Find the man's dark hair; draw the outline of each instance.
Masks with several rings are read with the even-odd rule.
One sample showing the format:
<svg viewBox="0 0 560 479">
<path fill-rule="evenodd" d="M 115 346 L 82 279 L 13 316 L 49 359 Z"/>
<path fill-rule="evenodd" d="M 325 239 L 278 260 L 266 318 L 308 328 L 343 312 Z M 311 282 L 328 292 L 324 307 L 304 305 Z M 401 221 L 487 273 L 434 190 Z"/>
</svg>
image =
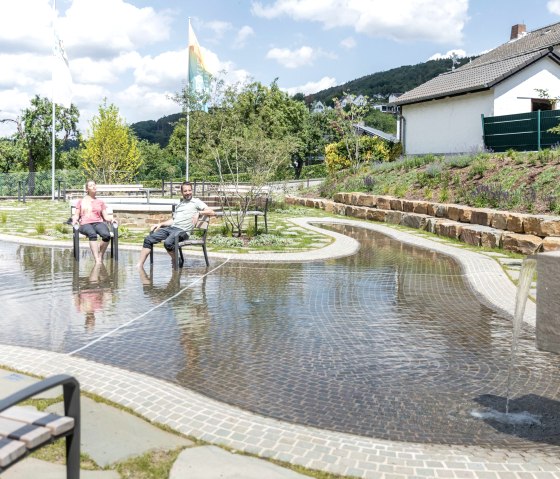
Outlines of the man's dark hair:
<svg viewBox="0 0 560 479">
<path fill-rule="evenodd" d="M 192 183 L 188 181 L 184 181 L 183 183 L 182 181 L 181 188 L 182 191 L 183 186 L 191 186 L 192 189 Z"/>
</svg>

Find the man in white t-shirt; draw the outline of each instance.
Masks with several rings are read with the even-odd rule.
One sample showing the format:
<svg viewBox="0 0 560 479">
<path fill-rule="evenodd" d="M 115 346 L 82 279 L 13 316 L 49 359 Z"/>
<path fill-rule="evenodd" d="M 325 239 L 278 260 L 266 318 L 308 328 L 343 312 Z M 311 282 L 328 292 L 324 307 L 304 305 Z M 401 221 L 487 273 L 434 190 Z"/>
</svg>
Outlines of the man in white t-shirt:
<svg viewBox="0 0 560 479">
<path fill-rule="evenodd" d="M 208 207 L 204 202 L 197 198 L 192 198 L 192 186 L 190 182 L 183 182 L 181 186 L 181 193 L 183 198 L 176 207 L 173 218 L 153 226 L 149 235 L 145 237 L 139 260 L 137 267 L 142 268 L 154 245 L 164 240 L 164 247 L 174 261 L 174 250 L 175 238 L 181 234 L 185 240 L 191 234 L 193 230 L 199 215 L 215 216 L 214 210 Z"/>
</svg>

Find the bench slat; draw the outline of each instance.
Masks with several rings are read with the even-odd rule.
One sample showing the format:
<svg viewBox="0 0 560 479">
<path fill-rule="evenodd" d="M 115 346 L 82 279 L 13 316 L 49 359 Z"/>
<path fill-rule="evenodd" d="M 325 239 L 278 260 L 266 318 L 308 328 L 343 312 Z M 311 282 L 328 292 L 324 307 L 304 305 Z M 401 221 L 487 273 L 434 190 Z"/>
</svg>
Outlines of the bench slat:
<svg viewBox="0 0 560 479">
<path fill-rule="evenodd" d="M 32 424 L 45 427 L 49 429 L 52 435 L 57 436 L 71 430 L 74 426 L 74 419 L 69 417 L 59 416 L 55 414 L 43 412 L 24 407 L 14 406 L 1 412 L 0 413 L 0 417 L 19 421 L 28 424 Z"/>
<path fill-rule="evenodd" d="M 51 436 L 50 430 L 44 427 L 25 424 L 25 423 L 4 418 L 0 418 L 0 435 L 4 436 L 24 442 L 27 448 L 32 449 L 50 440 Z"/>
<path fill-rule="evenodd" d="M 20 441 L 9 439 L 4 437 L 0 437 L 0 468 L 4 468 L 8 466 L 13 462 L 27 453 L 27 449 L 24 443 Z"/>
</svg>

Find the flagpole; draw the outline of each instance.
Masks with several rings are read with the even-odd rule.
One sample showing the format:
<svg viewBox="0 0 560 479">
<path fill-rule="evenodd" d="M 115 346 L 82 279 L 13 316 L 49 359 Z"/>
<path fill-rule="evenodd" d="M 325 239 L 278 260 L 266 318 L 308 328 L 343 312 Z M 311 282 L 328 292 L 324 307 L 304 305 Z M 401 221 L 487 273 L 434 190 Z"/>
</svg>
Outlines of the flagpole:
<svg viewBox="0 0 560 479">
<path fill-rule="evenodd" d="M 189 181 L 189 161 L 190 139 L 190 96 L 189 98 L 191 88 L 190 87 L 189 57 L 190 53 L 190 38 L 188 37 L 187 66 L 187 98 L 186 133 L 186 181 Z M 189 37 L 190 37 L 190 33 L 191 27 L 190 23 L 191 21 L 190 17 L 188 17 L 188 25 Z"/>
<path fill-rule="evenodd" d="M 55 97 L 54 99 L 55 85 L 54 86 L 55 79 L 54 71 L 55 65 L 55 60 L 54 55 L 56 54 L 54 48 L 53 48 L 52 75 L 52 128 L 51 171 L 52 180 L 51 183 L 51 200 L 54 201 L 55 199 Z M 53 29 L 53 47 L 56 40 L 55 30 L 56 8 L 56 0 L 53 0 L 53 15 L 52 19 Z"/>
</svg>

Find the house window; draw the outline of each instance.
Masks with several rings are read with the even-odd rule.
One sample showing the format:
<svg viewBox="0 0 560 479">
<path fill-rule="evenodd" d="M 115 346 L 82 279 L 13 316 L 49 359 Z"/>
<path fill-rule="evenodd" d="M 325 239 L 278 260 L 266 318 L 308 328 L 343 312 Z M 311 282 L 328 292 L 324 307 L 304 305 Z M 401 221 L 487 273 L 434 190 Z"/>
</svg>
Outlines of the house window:
<svg viewBox="0 0 560 479">
<path fill-rule="evenodd" d="M 544 99 L 531 99 L 532 109 L 531 111 L 536 111 L 540 110 L 543 111 L 552 110 L 552 103 L 550 100 Z"/>
</svg>

